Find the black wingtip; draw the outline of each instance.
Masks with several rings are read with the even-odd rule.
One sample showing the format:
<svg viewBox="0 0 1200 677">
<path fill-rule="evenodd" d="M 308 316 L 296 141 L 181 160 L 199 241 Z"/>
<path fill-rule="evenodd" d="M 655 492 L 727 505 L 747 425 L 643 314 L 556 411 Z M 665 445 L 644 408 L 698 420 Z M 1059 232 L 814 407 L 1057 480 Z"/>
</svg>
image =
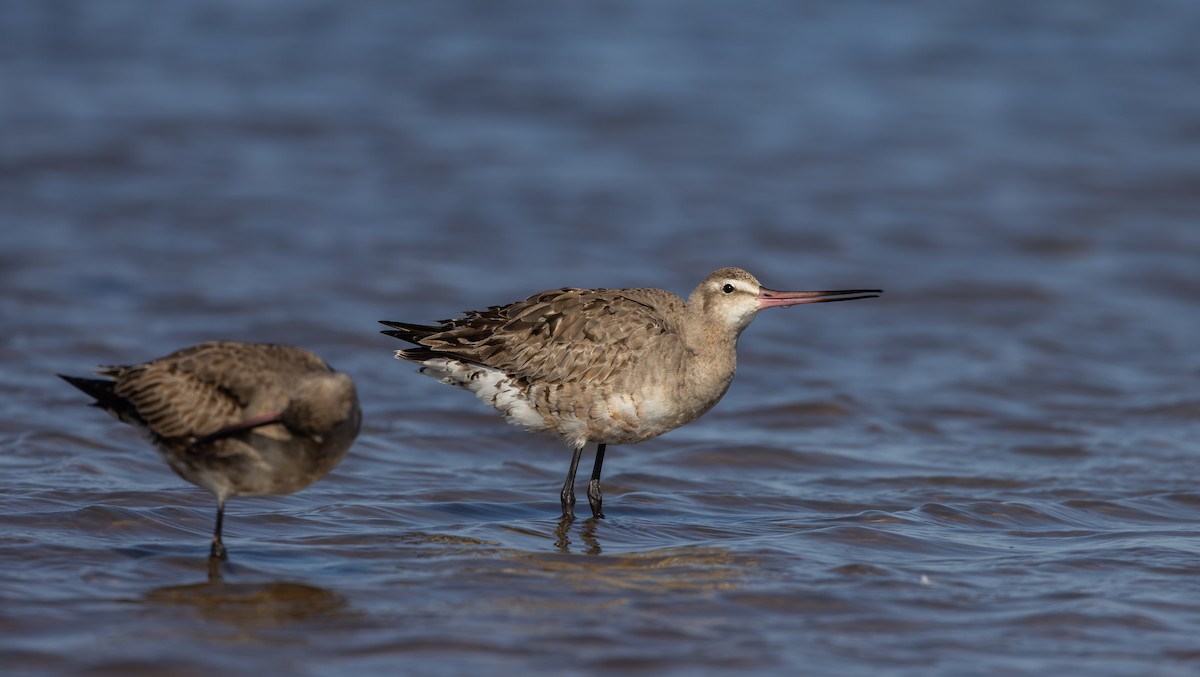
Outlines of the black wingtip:
<svg viewBox="0 0 1200 677">
<path fill-rule="evenodd" d="M 415 335 L 422 328 L 417 325 L 408 324 L 394 321 L 380 320 L 379 323 L 391 328 L 386 330 L 381 330 L 381 333 L 398 338 L 405 339 Z"/>
<path fill-rule="evenodd" d="M 92 378 L 79 377 L 58 373 L 57 376 L 73 386 L 87 394 L 95 396 L 96 391 L 105 390 L 111 391 L 112 381 Z M 106 389 L 103 384 L 109 384 Z"/>
<path fill-rule="evenodd" d="M 422 339 L 431 335 L 443 331 L 442 327 L 381 320 L 380 323 L 391 328 L 386 330 L 381 330 L 381 333 L 413 344 L 420 344 Z"/>
<path fill-rule="evenodd" d="M 108 409 L 117 409 L 125 406 L 125 400 L 115 393 L 116 381 L 104 379 L 77 377 L 60 373 L 56 375 L 85 394 L 94 399 L 93 405 Z"/>
</svg>

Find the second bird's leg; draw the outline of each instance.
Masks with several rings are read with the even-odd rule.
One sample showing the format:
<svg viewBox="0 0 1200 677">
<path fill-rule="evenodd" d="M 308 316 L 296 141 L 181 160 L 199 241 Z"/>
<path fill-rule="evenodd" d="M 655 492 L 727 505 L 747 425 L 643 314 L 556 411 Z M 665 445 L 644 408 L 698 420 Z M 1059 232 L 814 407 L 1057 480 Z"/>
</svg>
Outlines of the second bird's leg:
<svg viewBox="0 0 1200 677">
<path fill-rule="evenodd" d="M 562 509 L 562 517 L 565 519 L 574 519 L 573 508 L 575 503 L 574 486 L 577 469 L 580 461 L 582 450 L 582 445 L 574 447 L 573 455 L 569 471 L 560 494 L 560 498 Z"/>
<path fill-rule="evenodd" d="M 227 553 L 222 541 L 222 531 L 224 507 L 224 499 L 218 499 L 218 509 L 215 528 L 210 553 L 210 558 L 216 558 L 222 560 L 227 559 Z"/>
<path fill-rule="evenodd" d="M 605 444 L 599 444 L 597 450 L 593 469 L 587 492 L 590 507 L 594 518 L 600 519 L 604 517 L 601 506 L 602 504 L 602 495 L 600 487 L 600 479 L 606 446 Z"/>
</svg>

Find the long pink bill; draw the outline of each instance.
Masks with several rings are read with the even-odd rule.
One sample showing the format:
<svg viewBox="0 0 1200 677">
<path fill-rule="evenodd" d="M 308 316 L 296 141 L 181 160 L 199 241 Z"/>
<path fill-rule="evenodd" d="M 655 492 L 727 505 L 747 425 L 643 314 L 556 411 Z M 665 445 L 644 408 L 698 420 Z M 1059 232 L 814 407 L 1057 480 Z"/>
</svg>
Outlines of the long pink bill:
<svg viewBox="0 0 1200 677">
<path fill-rule="evenodd" d="M 846 290 L 824 291 L 780 291 L 761 288 L 758 298 L 760 309 L 772 307 L 784 307 L 802 304 L 855 300 L 879 297 L 884 292 L 881 290 Z"/>
<path fill-rule="evenodd" d="M 260 416 L 247 419 L 238 423 L 227 426 L 207 435 L 196 438 L 192 443 L 193 446 L 204 444 L 222 438 L 230 436 L 262 426 L 281 422 L 281 412 L 271 412 Z"/>
</svg>

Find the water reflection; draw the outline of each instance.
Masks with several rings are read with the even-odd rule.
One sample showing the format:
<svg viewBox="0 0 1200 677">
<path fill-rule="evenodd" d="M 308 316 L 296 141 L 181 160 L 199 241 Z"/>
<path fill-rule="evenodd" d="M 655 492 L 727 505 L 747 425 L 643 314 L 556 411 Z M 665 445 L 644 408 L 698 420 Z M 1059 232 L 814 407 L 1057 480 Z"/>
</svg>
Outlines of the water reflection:
<svg viewBox="0 0 1200 677">
<path fill-rule="evenodd" d="M 572 593 L 568 596 L 574 600 L 579 593 L 591 594 L 604 589 L 621 595 L 621 604 L 627 602 L 622 591 L 636 591 L 659 594 L 669 591 L 682 594 L 693 594 L 739 588 L 749 572 L 760 566 L 756 557 L 737 554 L 722 548 L 706 546 L 681 547 L 596 556 L 563 555 L 562 553 L 534 552 L 514 553 L 515 561 L 531 565 L 539 583 L 545 577 L 549 577 Z"/>
<path fill-rule="evenodd" d="M 210 554 L 207 561 L 207 575 L 209 584 L 222 581 L 222 560 L 217 556 Z M 229 568 L 232 573 L 232 567 L 230 564 Z M 228 559 L 224 561 L 228 564 Z"/>
<path fill-rule="evenodd" d="M 583 554 L 598 555 L 603 552 L 596 534 L 598 521 L 595 517 L 586 519 L 581 523 L 580 536 L 586 548 Z M 563 516 L 559 521 L 555 531 L 555 548 L 563 553 L 569 553 L 571 542 L 569 536 L 570 528 L 575 519 L 571 517 Z"/>
<path fill-rule="evenodd" d="M 163 587 L 152 590 L 144 596 L 143 601 L 149 604 L 192 608 L 205 619 L 219 622 L 242 631 L 275 629 L 313 621 L 327 622 L 352 617 L 356 613 L 342 596 L 331 591 L 304 583 L 283 581 L 275 582 L 233 583 L 222 581 L 218 572 L 217 577 L 204 582 Z"/>
</svg>

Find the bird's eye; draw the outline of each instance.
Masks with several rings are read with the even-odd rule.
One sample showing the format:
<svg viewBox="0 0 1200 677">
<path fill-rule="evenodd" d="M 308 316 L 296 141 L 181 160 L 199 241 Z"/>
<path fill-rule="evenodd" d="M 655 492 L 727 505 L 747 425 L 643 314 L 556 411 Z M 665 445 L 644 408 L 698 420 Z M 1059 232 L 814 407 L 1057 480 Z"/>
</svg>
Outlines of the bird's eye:
<svg viewBox="0 0 1200 677">
<path fill-rule="evenodd" d="M 722 287 L 722 291 L 727 294 L 732 293 L 735 289 L 733 285 L 727 283 Z"/>
</svg>

